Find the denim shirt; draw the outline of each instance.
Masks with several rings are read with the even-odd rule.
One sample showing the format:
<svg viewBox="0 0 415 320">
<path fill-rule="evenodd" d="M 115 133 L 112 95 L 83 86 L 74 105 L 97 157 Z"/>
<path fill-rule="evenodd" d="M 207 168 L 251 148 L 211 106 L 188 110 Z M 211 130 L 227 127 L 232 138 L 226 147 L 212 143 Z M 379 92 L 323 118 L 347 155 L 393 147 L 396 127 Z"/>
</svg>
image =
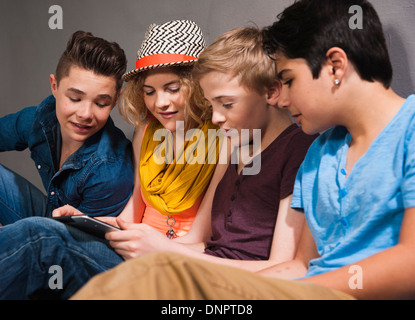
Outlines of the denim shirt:
<svg viewBox="0 0 415 320">
<path fill-rule="evenodd" d="M 47 214 L 50 215 L 55 208 L 68 204 L 76 208 L 85 214 L 92 216 L 117 216 L 123 209 L 132 193 L 134 180 L 131 142 L 127 139 L 122 131 L 115 126 L 111 118 L 101 130 L 87 139 L 81 147 L 68 158 L 59 170 L 58 146 L 60 145 L 59 123 L 56 116 L 56 102 L 54 96 L 48 96 L 39 106 L 26 108 L 16 113 L 0 118 L 0 151 L 21 150 L 29 148 L 31 156 L 40 175 L 47 194 L 48 202 Z"/>
</svg>

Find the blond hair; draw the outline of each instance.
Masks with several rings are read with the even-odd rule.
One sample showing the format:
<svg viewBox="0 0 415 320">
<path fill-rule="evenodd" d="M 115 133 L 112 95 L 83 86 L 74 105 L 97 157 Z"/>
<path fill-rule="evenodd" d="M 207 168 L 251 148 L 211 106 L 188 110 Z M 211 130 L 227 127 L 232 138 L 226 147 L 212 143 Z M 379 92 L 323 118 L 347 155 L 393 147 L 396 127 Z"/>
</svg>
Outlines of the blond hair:
<svg viewBox="0 0 415 320">
<path fill-rule="evenodd" d="M 265 53 L 262 46 L 262 33 L 258 28 L 252 27 L 246 27 L 231 30 L 223 34 L 219 37 L 200 54 L 198 62 L 195 64 L 193 72 L 196 79 L 200 79 L 204 75 L 213 71 L 228 73 L 235 77 L 238 76 L 241 85 L 251 90 L 254 90 L 261 94 L 268 88 L 274 85 L 277 78 L 277 71 L 275 62 L 270 59 Z"/>
<path fill-rule="evenodd" d="M 198 82 L 193 80 L 192 71 L 193 66 L 172 66 L 167 68 L 179 77 L 181 84 L 180 92 L 185 96 L 185 106 L 184 110 L 185 117 L 184 121 L 186 130 L 197 127 L 207 120 L 211 118 L 211 112 L 208 104 L 204 97 Z M 152 120 L 156 121 L 148 114 L 148 110 L 145 104 L 143 87 L 148 71 L 137 73 L 132 79 L 128 81 L 122 93 L 119 108 L 121 115 L 131 124 L 137 128 Z"/>
</svg>

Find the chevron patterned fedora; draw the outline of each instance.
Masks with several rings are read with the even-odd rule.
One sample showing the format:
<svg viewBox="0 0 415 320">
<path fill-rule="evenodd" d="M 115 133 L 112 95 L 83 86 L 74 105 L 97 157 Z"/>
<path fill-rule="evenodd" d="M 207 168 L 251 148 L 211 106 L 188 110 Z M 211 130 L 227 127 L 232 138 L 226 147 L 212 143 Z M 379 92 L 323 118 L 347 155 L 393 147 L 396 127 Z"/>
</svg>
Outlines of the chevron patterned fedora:
<svg viewBox="0 0 415 320">
<path fill-rule="evenodd" d="M 196 62 L 201 51 L 206 47 L 205 40 L 200 28 L 193 21 L 185 20 L 173 20 L 161 25 L 151 24 L 147 30 L 142 44 L 137 53 L 136 69 L 133 70 L 123 75 L 123 80 L 127 82 L 136 74 L 143 71 L 157 68 L 175 65 L 189 65 Z"/>
</svg>

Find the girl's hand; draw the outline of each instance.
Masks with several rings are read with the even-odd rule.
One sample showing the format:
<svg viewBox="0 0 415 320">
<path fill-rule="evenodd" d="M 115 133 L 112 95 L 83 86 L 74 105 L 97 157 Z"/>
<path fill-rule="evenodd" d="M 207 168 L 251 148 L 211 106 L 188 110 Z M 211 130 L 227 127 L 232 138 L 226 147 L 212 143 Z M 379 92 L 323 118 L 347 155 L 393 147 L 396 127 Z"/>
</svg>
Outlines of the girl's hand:
<svg viewBox="0 0 415 320">
<path fill-rule="evenodd" d="M 122 231 L 111 231 L 106 234 L 106 238 L 117 253 L 122 256 L 125 260 L 138 257 L 147 253 L 161 251 L 171 251 L 175 249 L 177 245 L 176 243 L 170 240 L 164 235 L 155 229 L 143 223 L 129 223 L 118 217 L 116 220 Z"/>
</svg>

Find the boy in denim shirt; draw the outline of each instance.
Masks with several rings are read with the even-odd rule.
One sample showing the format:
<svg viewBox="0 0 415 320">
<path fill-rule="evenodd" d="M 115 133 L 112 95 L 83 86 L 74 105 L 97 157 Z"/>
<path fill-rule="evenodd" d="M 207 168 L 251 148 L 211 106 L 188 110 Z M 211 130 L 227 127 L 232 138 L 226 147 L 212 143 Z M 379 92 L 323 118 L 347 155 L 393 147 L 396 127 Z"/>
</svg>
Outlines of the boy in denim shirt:
<svg viewBox="0 0 415 320">
<path fill-rule="evenodd" d="M 46 98 L 39 106 L 26 108 L 14 114 L 8 115 L 0 119 L 0 151 L 20 150 L 29 149 L 46 191 L 46 196 L 28 181 L 0 164 L 0 223 L 5 225 L 30 216 L 50 216 L 54 209 L 67 204 L 74 206 L 86 214 L 93 216 L 104 215 L 116 216 L 120 213 L 131 195 L 133 183 L 133 167 L 131 157 L 131 144 L 122 131 L 116 127 L 110 117 L 110 112 L 116 105 L 122 84 L 121 77 L 126 68 L 126 58 L 123 50 L 116 43 L 112 43 L 79 30 L 71 36 L 57 66 L 56 75 L 50 75 L 52 95 Z"/>
</svg>

